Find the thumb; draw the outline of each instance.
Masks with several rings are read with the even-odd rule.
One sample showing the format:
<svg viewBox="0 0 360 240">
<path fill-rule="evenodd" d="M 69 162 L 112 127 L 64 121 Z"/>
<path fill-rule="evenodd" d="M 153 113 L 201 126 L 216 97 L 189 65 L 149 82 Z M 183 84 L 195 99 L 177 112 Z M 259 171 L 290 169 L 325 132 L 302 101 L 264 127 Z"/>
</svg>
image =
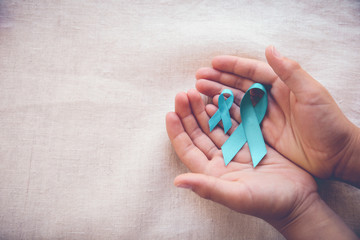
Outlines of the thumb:
<svg viewBox="0 0 360 240">
<path fill-rule="evenodd" d="M 295 95 L 298 100 L 303 102 L 308 100 L 309 96 L 313 93 L 315 94 L 322 88 L 321 84 L 314 79 L 305 71 L 301 67 L 297 62 L 284 57 L 276 50 L 274 46 L 270 46 L 266 48 L 265 54 L 268 62 L 271 67 L 274 71 L 279 77 L 288 87 Z"/>
<path fill-rule="evenodd" d="M 190 189 L 203 198 L 208 199 L 226 206 L 236 211 L 240 212 L 247 213 L 251 212 L 251 196 L 246 190 L 243 184 L 236 182 L 227 181 L 219 178 L 202 174 L 194 173 L 186 173 L 179 176 L 175 178 L 174 183 L 175 186 Z"/>
</svg>

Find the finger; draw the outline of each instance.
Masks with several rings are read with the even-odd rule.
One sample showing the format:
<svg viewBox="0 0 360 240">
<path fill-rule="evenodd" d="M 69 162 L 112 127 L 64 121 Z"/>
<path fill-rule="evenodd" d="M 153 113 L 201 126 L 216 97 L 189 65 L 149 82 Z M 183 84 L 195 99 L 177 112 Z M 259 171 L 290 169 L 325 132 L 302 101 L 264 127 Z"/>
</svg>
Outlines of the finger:
<svg viewBox="0 0 360 240">
<path fill-rule="evenodd" d="M 211 153 L 207 154 L 209 156 L 209 160 L 215 156 L 222 156 L 220 148 L 223 143 L 221 140 L 225 135 L 222 129 L 217 128 L 210 132 L 209 125 L 209 120 L 210 118 L 205 109 L 205 105 L 201 97 L 199 92 L 194 89 L 188 91 L 188 96 L 190 103 L 191 108 L 194 115 L 199 125 L 202 130 L 211 140 L 216 146 L 216 148 L 210 149 Z"/>
<path fill-rule="evenodd" d="M 235 74 L 240 76 L 260 83 L 267 84 L 271 84 L 275 82 L 278 77 L 273 70 L 267 63 L 253 59 L 243 58 L 232 56 L 218 56 L 212 59 L 212 64 L 213 68 L 221 71 Z"/>
<path fill-rule="evenodd" d="M 178 115 L 185 130 L 187 134 L 188 134 L 195 145 L 197 147 L 204 153 L 209 160 L 213 158 L 214 155 L 218 154 L 219 149 L 209 137 L 203 132 L 198 123 L 192 111 L 188 97 L 186 93 L 178 93 L 175 98 L 175 111 Z"/>
<path fill-rule="evenodd" d="M 248 90 L 249 87 L 253 84 L 254 84 L 254 81 L 242 77 L 231 73 L 224 72 L 211 68 L 202 68 L 197 71 L 196 76 L 197 80 L 204 79 L 214 81 L 222 84 L 228 87 L 232 87 L 233 88 L 238 89 L 244 92 Z"/>
<path fill-rule="evenodd" d="M 169 138 L 178 156 L 183 163 L 188 167 L 190 171 L 195 172 L 203 172 L 206 168 L 206 166 L 209 162 L 206 156 L 195 146 L 193 142 L 185 131 L 177 114 L 173 112 L 171 112 L 166 115 L 166 127 Z"/>
<path fill-rule="evenodd" d="M 187 174 L 182 174 L 175 178 L 174 183 L 175 186 L 190 189 L 203 198 L 208 199 L 226 206 L 234 210 L 241 212 L 248 212 L 250 208 L 252 195 L 243 183 L 239 181 L 229 181 L 218 178 L 211 176 L 200 174 L 189 173 Z"/>
<path fill-rule="evenodd" d="M 307 102 L 313 100 L 310 96 L 316 96 L 319 89 L 323 88 L 320 83 L 319 83 L 314 79 L 305 71 L 301 67 L 298 63 L 292 60 L 286 58 L 280 55 L 280 53 L 272 46 L 267 47 L 265 52 L 267 60 L 269 64 L 279 77 L 288 87 L 295 95 L 297 99 L 301 102 Z"/>
<path fill-rule="evenodd" d="M 227 86 L 224 85 L 220 83 L 204 79 L 201 79 L 196 82 L 196 89 L 203 94 L 210 97 L 213 97 L 217 95 L 220 95 L 224 89 L 228 89 L 232 91 L 234 96 L 234 102 L 239 105 L 244 94 L 241 90 Z"/>
<path fill-rule="evenodd" d="M 208 136 L 215 145 L 211 145 L 212 147 L 208 149 L 203 149 L 205 153 L 209 158 L 210 159 L 214 158 L 216 156 L 222 156 L 220 148 L 223 142 L 219 142 L 219 137 L 221 136 L 225 136 L 223 132 L 218 129 L 219 130 L 210 132 L 209 125 L 208 120 L 209 122 L 210 117 L 209 116 L 206 112 L 204 103 L 201 97 L 199 92 L 194 89 L 190 89 L 187 93 L 191 108 L 193 114 L 194 114 L 195 118 L 203 133 Z"/>
</svg>

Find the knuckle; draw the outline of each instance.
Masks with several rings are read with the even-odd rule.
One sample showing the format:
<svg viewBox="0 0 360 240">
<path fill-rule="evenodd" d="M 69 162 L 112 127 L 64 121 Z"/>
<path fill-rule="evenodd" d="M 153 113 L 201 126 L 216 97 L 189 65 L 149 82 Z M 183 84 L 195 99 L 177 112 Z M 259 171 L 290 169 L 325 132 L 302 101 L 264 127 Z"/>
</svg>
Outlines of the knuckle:
<svg viewBox="0 0 360 240">
<path fill-rule="evenodd" d="M 243 80 L 242 82 L 243 79 L 239 77 L 235 80 L 235 88 L 238 89 L 242 89 L 243 87 Z"/>
<path fill-rule="evenodd" d="M 296 72 L 301 69 L 301 67 L 299 63 L 293 60 L 287 59 L 286 63 L 284 64 L 280 70 L 282 74 L 281 78 L 285 81 L 290 80 L 295 72 Z"/>
<path fill-rule="evenodd" d="M 299 63 L 293 60 L 288 59 L 287 64 L 287 68 L 292 71 L 295 71 L 301 69 L 301 67 Z"/>
<path fill-rule="evenodd" d="M 249 67 L 247 70 L 247 75 L 246 73 L 247 78 L 252 79 L 253 79 L 257 69 L 257 66 L 252 66 L 254 67 Z"/>
</svg>

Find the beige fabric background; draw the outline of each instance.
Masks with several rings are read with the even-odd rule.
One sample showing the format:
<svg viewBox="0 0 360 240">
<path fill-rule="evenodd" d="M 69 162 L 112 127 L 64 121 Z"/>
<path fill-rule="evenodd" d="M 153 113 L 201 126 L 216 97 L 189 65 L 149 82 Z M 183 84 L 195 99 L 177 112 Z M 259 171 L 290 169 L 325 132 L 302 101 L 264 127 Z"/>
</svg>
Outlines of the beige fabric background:
<svg viewBox="0 0 360 240">
<path fill-rule="evenodd" d="M 201 199 L 191 192 L 174 188 L 172 182 L 176 175 L 187 171 L 176 156 L 167 138 L 164 121 L 166 112 L 173 110 L 175 93 L 195 87 L 194 72 L 200 67 L 210 65 L 211 58 L 219 54 L 228 54 L 263 59 L 266 45 L 275 44 L 282 54 L 297 60 L 316 78 L 329 89 L 344 112 L 356 125 L 360 127 L 360 1 L 339 1 L 239 1 L 235 0 L 215 1 L 198 0 L 194 1 L 85 1 L 19 1 L 0 1 L 0 239 L 284 239 L 278 232 L 262 220 L 237 213 L 217 204 Z M 325 201 L 360 235 L 360 191 L 348 185 L 333 181 L 319 181 L 320 192 Z"/>
</svg>

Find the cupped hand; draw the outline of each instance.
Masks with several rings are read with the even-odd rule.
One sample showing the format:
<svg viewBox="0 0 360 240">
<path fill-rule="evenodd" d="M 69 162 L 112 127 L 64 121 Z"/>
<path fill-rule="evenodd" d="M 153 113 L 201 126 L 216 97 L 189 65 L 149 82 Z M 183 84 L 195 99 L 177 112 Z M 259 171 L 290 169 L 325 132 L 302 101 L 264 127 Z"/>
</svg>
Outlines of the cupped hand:
<svg viewBox="0 0 360 240">
<path fill-rule="evenodd" d="M 192 173 L 182 174 L 176 178 L 174 184 L 179 187 L 189 188 L 202 197 L 219 203 L 239 212 L 259 217 L 276 226 L 281 222 L 294 218 L 316 199 L 318 198 L 316 183 L 309 174 L 275 151 L 271 147 L 267 146 L 268 153 L 255 169 L 253 168 L 247 143 L 229 164 L 225 166 L 220 146 L 228 139 L 229 135 L 224 133 L 221 128 L 216 128 L 210 133 L 208 124 L 209 116 L 213 115 L 217 109 L 214 105 L 205 106 L 199 93 L 195 90 L 191 90 L 187 93 L 179 93 L 175 100 L 175 112 L 168 113 L 166 117 L 166 125 L 169 138 L 179 158 L 188 168 Z M 233 125 L 229 132 L 231 134 L 237 126 L 237 122 L 233 119 Z"/>
<path fill-rule="evenodd" d="M 214 99 L 216 105 L 218 96 L 225 88 L 233 90 L 235 97 L 235 101 L 239 106 L 242 95 L 255 81 L 269 86 L 269 101 L 268 112 L 262 123 L 262 131 L 266 142 L 272 147 L 298 165 L 304 168 L 317 177 L 324 178 L 334 177 L 341 178 L 350 158 L 354 155 L 354 149 L 359 148 L 357 142 L 360 136 L 359 129 L 346 118 L 326 89 L 301 68 L 298 63 L 281 56 L 271 45 L 266 50 L 267 63 L 255 60 L 230 56 L 223 56 L 215 57 L 212 62 L 213 68 L 205 68 L 199 69 L 196 75 L 197 79 L 196 87 L 202 93 Z M 241 122 L 239 107 L 235 105 L 231 111 L 237 123 Z"/>
</svg>

